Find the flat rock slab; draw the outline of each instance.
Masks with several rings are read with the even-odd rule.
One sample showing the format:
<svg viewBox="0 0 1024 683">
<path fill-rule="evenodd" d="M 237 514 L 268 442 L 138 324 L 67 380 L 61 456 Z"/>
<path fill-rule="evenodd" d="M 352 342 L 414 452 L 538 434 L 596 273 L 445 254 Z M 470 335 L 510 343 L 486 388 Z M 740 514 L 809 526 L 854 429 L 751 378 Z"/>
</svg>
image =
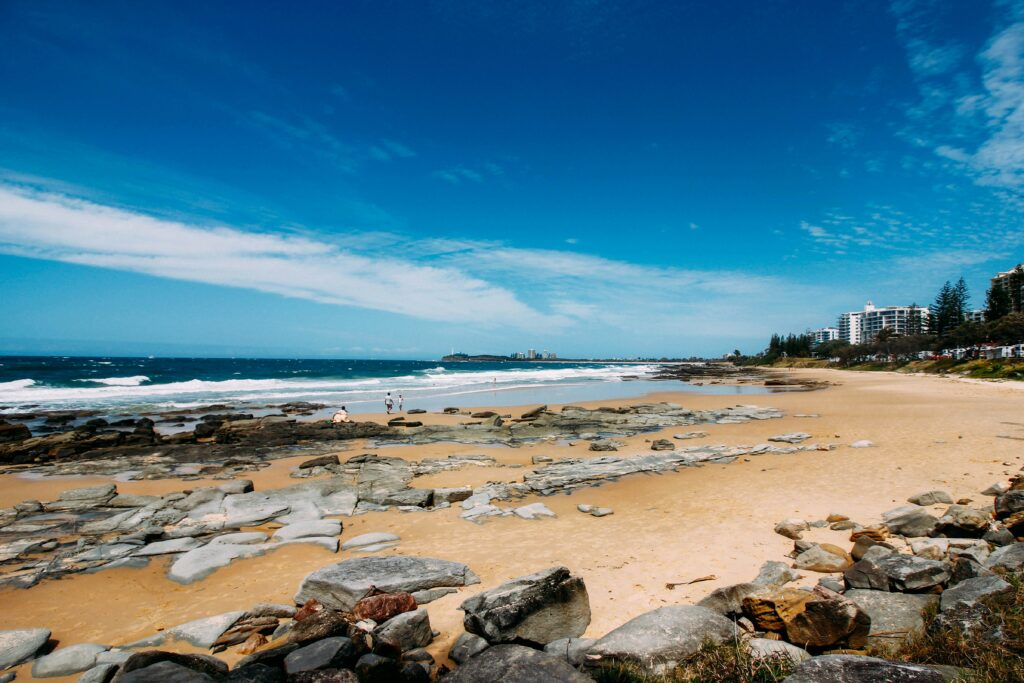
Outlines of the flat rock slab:
<svg viewBox="0 0 1024 683">
<path fill-rule="evenodd" d="M 149 556 L 174 553 L 185 552 L 195 549 L 203 545 L 200 541 L 192 537 L 184 537 L 180 538 L 155 542 L 142 547 L 133 554 L 136 556 Z"/>
<path fill-rule="evenodd" d="M 980 576 L 964 580 L 943 592 L 941 598 L 941 611 L 947 611 L 962 606 L 972 606 L 982 600 L 987 599 L 992 599 L 1012 593 L 1013 589 L 1010 583 L 997 576 Z"/>
<path fill-rule="evenodd" d="M 497 681 L 505 683 L 594 683 L 592 679 L 573 668 L 564 657 L 559 657 L 519 645 L 497 645 L 486 649 L 472 657 L 445 678 L 446 683 L 493 683 Z"/>
<path fill-rule="evenodd" d="M 513 513 L 520 518 L 533 520 L 545 517 L 556 517 L 556 514 L 545 505 L 539 502 L 519 507 L 514 509 Z"/>
<path fill-rule="evenodd" d="M 50 637 L 51 630 L 43 628 L 0 630 L 0 671 L 12 667 L 34 656 L 36 652 L 46 644 Z"/>
<path fill-rule="evenodd" d="M 797 667 L 791 675 L 785 679 L 787 683 L 944 683 L 944 677 L 933 670 L 920 666 L 889 662 L 878 658 L 850 655 L 826 655 L 813 658 Z"/>
<path fill-rule="evenodd" d="M 201 648 L 210 648 L 218 638 L 241 618 L 246 613 L 241 611 L 235 611 L 196 620 L 173 627 L 166 632 L 168 637 L 178 640 L 182 640 Z"/>
<path fill-rule="evenodd" d="M 99 654 L 109 649 L 107 645 L 84 643 L 59 649 L 34 661 L 32 668 L 32 676 L 36 678 L 66 676 L 87 670 L 93 667 Z"/>
<path fill-rule="evenodd" d="M 386 592 L 411 592 L 440 587 L 456 587 L 478 583 L 479 579 L 465 564 L 432 558 L 396 556 L 380 556 L 354 558 L 317 570 L 306 577 L 295 597 L 296 604 L 303 604 L 312 598 L 331 609 L 350 611 L 358 600 L 364 596 L 372 586 Z"/>
<path fill-rule="evenodd" d="M 659 675 L 674 668 L 697 652 L 705 642 L 721 643 L 734 638 L 735 628 L 730 620 L 706 608 L 688 605 L 662 607 L 634 618 L 598 640 L 587 653 L 586 664 L 595 668 L 622 662 L 632 663 L 650 674 Z"/>
<path fill-rule="evenodd" d="M 222 543 L 208 545 L 189 551 L 177 558 L 168 570 L 168 578 L 183 584 L 188 584 L 204 578 L 219 568 L 226 566 L 233 560 L 246 557 L 252 557 L 266 552 L 267 546 L 263 544 L 253 545 L 243 545 Z"/>
<path fill-rule="evenodd" d="M 352 538 L 344 542 L 341 546 L 342 550 L 361 549 L 366 546 L 371 546 L 381 544 L 392 544 L 397 543 L 400 539 L 399 535 L 383 532 L 370 532 Z"/>
<path fill-rule="evenodd" d="M 282 541 L 305 537 L 316 536 L 338 536 L 342 530 L 342 526 L 341 522 L 334 520 L 310 520 L 290 524 L 279 529 L 274 533 L 273 538 Z"/>
</svg>

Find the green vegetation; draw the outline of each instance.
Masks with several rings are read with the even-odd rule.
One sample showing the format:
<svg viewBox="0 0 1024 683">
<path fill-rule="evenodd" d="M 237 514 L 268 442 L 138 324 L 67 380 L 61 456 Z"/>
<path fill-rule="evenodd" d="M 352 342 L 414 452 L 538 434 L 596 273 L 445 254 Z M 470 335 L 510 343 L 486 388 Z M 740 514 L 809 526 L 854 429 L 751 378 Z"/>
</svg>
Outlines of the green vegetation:
<svg viewBox="0 0 1024 683">
<path fill-rule="evenodd" d="M 1019 575 L 1005 576 L 1015 590 L 1008 598 L 988 602 L 989 611 L 975 628 L 967 632 L 936 622 L 936 609 L 925 615 L 928 626 L 925 632 L 894 650 L 887 650 L 883 655 L 890 659 L 921 664 L 938 664 L 958 667 L 965 670 L 963 681 L 967 683 L 1018 683 L 1024 680 L 1024 578 Z"/>
<path fill-rule="evenodd" d="M 597 683 L 779 683 L 789 675 L 794 667 L 790 658 L 781 655 L 760 659 L 753 659 L 745 648 L 733 643 L 717 645 L 708 643 L 703 646 L 693 658 L 671 673 L 656 676 L 648 674 L 631 664 L 620 664 L 596 670 L 590 672 Z"/>
</svg>

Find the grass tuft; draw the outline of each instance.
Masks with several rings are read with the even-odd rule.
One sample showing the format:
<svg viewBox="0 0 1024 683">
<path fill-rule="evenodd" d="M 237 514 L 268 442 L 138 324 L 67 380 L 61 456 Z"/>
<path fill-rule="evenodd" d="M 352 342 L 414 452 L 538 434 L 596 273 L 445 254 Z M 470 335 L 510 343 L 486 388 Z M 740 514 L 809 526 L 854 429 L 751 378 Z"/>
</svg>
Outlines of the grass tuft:
<svg viewBox="0 0 1024 683">
<path fill-rule="evenodd" d="M 759 659 L 752 658 L 744 647 L 738 647 L 735 643 L 719 644 L 708 643 L 703 646 L 694 657 L 670 674 L 652 675 L 631 664 L 617 664 L 590 672 L 597 683 L 780 683 L 795 667 L 791 660 L 783 655 Z"/>
</svg>

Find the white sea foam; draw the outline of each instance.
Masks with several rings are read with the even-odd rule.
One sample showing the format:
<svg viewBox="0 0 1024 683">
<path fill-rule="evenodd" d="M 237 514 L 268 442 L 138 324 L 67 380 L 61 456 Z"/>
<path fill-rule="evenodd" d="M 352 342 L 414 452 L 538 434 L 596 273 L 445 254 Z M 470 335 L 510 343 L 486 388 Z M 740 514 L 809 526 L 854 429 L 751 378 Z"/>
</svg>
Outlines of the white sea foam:
<svg viewBox="0 0 1024 683">
<path fill-rule="evenodd" d="M 69 407 L 156 405 L 181 407 L 206 403 L 306 400 L 317 401 L 373 401 L 383 396 L 383 392 L 404 393 L 407 401 L 414 397 L 445 396 L 492 391 L 509 391 L 555 385 L 619 381 L 623 375 L 644 375 L 655 366 L 639 365 L 574 367 L 553 366 L 502 370 L 460 372 L 434 368 L 423 374 L 378 378 L 347 379 L 235 379 L 216 381 L 194 379 L 188 381 L 154 384 L 145 375 L 77 380 L 104 386 L 62 387 L 40 385 L 31 379 L 0 383 L 0 404 L 11 406 L 22 404 L 39 404 L 48 408 Z"/>
<path fill-rule="evenodd" d="M 109 386 L 122 386 L 126 387 L 137 386 L 150 380 L 149 376 L 139 375 L 137 376 L 101 378 L 85 378 L 73 380 L 77 382 L 88 382 L 101 384 Z"/>
</svg>

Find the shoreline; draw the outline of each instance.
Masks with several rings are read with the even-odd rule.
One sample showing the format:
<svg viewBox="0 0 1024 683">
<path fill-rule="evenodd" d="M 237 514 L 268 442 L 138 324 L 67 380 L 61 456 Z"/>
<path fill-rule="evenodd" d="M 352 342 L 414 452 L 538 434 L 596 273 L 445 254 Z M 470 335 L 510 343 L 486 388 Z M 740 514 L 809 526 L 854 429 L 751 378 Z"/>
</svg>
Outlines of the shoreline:
<svg viewBox="0 0 1024 683">
<path fill-rule="evenodd" d="M 497 518 L 479 526 L 459 518 L 457 509 L 418 513 L 384 512 L 345 518 L 341 541 L 368 531 L 391 531 L 402 537 L 400 545 L 382 554 L 419 555 L 465 562 L 483 579 L 481 583 L 427 605 L 433 626 L 442 633 L 429 649 L 440 662 L 463 627 L 456 607 L 469 595 L 549 566 L 564 565 L 586 580 L 594 616 L 586 635 L 599 636 L 629 618 L 662 605 L 696 601 L 717 587 L 750 580 L 764 560 L 785 560 L 793 542 L 771 532 L 774 523 L 791 516 L 820 519 L 835 511 L 868 524 L 915 493 L 939 487 L 984 503 L 979 491 L 1020 467 L 1019 444 L 998 435 L 1024 436 L 1024 426 L 1018 427 L 1024 396 L 1002 385 L 949 382 L 939 378 L 829 370 L 793 370 L 792 374 L 832 382 L 823 391 L 764 394 L 741 402 L 781 408 L 786 417 L 753 423 L 700 425 L 708 434 L 699 444 L 756 444 L 775 434 L 804 430 L 820 440 L 845 444 L 836 451 L 761 456 L 656 475 L 635 475 L 570 495 L 528 496 L 521 503 L 544 502 L 558 517 L 544 520 Z M 357 555 L 346 550 L 335 555 L 319 548 L 293 546 L 256 558 L 237 561 L 195 584 L 183 586 L 168 581 L 160 559 L 141 569 L 113 569 L 44 582 L 28 590 L 0 589 L 5 606 L 4 628 L 47 626 L 63 644 L 91 641 L 120 644 L 178 623 L 262 602 L 288 602 L 302 577 L 316 569 Z M 512 449 L 437 443 L 419 446 L 390 446 L 377 452 L 410 460 L 473 453 L 491 455 L 500 466 L 448 471 L 415 479 L 414 486 L 451 486 L 522 477 L 534 455 L 600 457 L 581 444 L 540 443 Z M 737 403 L 735 396 L 654 393 L 645 401 L 676 400 L 693 409 L 718 408 Z M 298 483 L 287 475 L 301 455 L 250 474 L 258 490 Z M 191 488 L 223 482 L 164 480 L 118 483 L 123 492 Z M 679 427 L 626 437 L 621 454 L 650 452 L 649 439 L 670 437 Z M 32 489 L 42 493 L 42 484 L 0 474 L 0 492 L 7 501 Z M 819 528 L 806 535 L 809 540 L 845 544 L 848 534 Z M 613 508 L 613 516 L 597 519 L 575 511 L 576 504 L 585 503 Z M 717 580 L 666 590 L 665 584 L 714 573 Z M 851 450 L 848 443 L 869 438 L 877 447 Z M 360 441 L 342 454 L 343 458 L 366 451 Z M 593 401 L 604 407 L 637 401 Z M 459 418 L 428 414 L 430 421 Z M 822 576 L 808 572 L 804 585 Z M 72 487 L 59 480 L 51 490 Z M 796 414 L 820 414 L 818 418 L 799 418 Z M 502 406 L 500 413 L 519 413 Z"/>
</svg>

